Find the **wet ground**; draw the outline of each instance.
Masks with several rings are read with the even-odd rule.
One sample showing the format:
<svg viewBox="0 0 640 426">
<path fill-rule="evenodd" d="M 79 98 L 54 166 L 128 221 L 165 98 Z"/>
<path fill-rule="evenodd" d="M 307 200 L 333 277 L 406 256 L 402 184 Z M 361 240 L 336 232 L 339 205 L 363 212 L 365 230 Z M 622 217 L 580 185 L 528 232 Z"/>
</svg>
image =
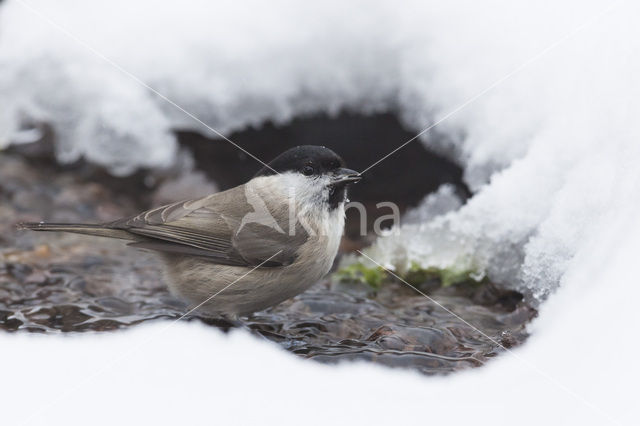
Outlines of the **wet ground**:
<svg viewBox="0 0 640 426">
<path fill-rule="evenodd" d="M 71 235 L 16 231 L 15 224 L 21 221 L 107 221 L 136 212 L 154 200 L 153 193 L 146 197 L 134 196 L 145 187 L 133 179 L 126 185 L 84 167 L 61 168 L 45 161 L 27 161 L 18 154 L 0 154 L 0 332 L 67 333 L 102 332 L 125 328 L 146 321 L 177 320 L 189 309 L 170 295 L 161 280 L 158 262 L 152 255 L 126 247 L 122 242 Z M 300 295 L 277 306 L 234 323 L 190 314 L 181 321 L 200 321 L 225 331 L 237 327 L 247 328 L 258 337 L 269 340 L 300 356 L 323 362 L 360 359 L 395 367 L 413 368 L 427 374 L 445 373 L 481 365 L 507 348 L 522 343 L 527 337 L 525 326 L 535 314 L 534 310 L 521 302 L 517 294 L 501 290 L 492 284 L 440 287 L 437 282 L 424 283 L 421 287 L 433 301 L 398 282 L 389 282 L 376 292 L 360 284 L 336 283 L 327 280 Z M 462 320 L 438 306 L 434 300 L 459 316 Z"/>
</svg>

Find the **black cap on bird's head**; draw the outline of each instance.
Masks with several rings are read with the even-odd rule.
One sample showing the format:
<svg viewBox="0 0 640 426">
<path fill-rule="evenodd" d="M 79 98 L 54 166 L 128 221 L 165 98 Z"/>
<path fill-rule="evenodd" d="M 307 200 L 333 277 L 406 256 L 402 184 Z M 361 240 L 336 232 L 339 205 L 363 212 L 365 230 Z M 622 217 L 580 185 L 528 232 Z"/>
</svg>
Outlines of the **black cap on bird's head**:
<svg viewBox="0 0 640 426">
<path fill-rule="evenodd" d="M 305 145 L 292 148 L 279 155 L 266 166 L 257 173 L 255 177 L 273 175 L 277 173 L 284 173 L 289 172 L 300 173 L 309 177 L 325 175 L 330 175 L 332 178 L 332 184 L 338 184 L 342 183 L 346 184 L 358 181 L 361 177 L 358 172 L 346 168 L 344 160 L 337 154 L 333 151 L 323 146 Z"/>
<path fill-rule="evenodd" d="M 289 173 L 297 173 L 309 179 L 326 178 L 314 180 L 328 190 L 328 197 L 326 201 L 329 208 L 333 209 L 346 200 L 346 186 L 362 179 L 359 173 L 346 167 L 343 159 L 333 151 L 323 146 L 304 145 L 289 149 L 278 156 L 257 173 L 255 177 L 268 176 Z"/>
</svg>

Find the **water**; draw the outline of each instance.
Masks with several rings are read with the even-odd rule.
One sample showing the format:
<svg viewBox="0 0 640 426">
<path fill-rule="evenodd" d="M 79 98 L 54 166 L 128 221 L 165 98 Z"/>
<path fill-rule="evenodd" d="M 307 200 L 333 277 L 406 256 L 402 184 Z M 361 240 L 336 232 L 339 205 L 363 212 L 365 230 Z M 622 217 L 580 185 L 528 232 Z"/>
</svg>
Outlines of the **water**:
<svg viewBox="0 0 640 426">
<path fill-rule="evenodd" d="M 72 235 L 16 232 L 13 225 L 20 220 L 92 221 L 113 219 L 136 212 L 142 207 L 122 192 L 112 190 L 75 170 L 61 170 L 27 164 L 19 156 L 0 156 L 0 294 L 0 332 L 64 333 L 107 332 L 133 326 L 146 321 L 178 320 L 189 308 L 170 295 L 160 277 L 158 260 L 151 255 L 126 247 L 123 242 Z M 273 308 L 236 321 L 202 317 L 196 313 L 187 315 L 181 321 L 200 321 L 225 331 L 235 328 L 245 328 L 260 338 L 268 340 L 299 356 L 326 363 L 358 359 L 394 367 L 409 368 L 428 374 L 441 374 L 482 365 L 508 348 L 522 343 L 527 337 L 525 326 L 537 312 L 522 302 L 516 293 L 503 291 L 493 285 L 474 286 L 470 284 L 443 289 L 434 281 L 421 286 L 433 301 L 399 282 L 388 283 L 377 292 L 358 284 L 338 284 L 327 281 L 318 284 L 308 291 Z M 457 314 L 452 315 L 436 303 Z"/>
</svg>

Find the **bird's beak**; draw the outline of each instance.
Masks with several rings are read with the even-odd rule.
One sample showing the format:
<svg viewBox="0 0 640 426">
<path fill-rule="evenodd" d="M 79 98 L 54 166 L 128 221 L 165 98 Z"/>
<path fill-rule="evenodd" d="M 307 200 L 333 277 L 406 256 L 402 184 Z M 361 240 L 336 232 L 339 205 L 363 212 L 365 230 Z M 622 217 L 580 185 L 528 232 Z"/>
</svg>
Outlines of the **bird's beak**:
<svg viewBox="0 0 640 426">
<path fill-rule="evenodd" d="M 332 178 L 332 184 L 345 183 L 354 183 L 359 181 L 363 177 L 359 173 L 353 170 L 345 168 L 339 168 L 334 174 Z"/>
</svg>

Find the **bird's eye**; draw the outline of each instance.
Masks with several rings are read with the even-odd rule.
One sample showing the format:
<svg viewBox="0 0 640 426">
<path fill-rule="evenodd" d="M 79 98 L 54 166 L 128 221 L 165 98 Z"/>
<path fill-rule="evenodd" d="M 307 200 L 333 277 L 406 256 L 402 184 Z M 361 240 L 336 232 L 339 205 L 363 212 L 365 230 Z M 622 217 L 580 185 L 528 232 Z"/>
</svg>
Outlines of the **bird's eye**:
<svg viewBox="0 0 640 426">
<path fill-rule="evenodd" d="M 311 165 L 307 165 L 302 168 L 302 173 L 307 176 L 313 175 L 314 173 L 314 169 Z"/>
</svg>

